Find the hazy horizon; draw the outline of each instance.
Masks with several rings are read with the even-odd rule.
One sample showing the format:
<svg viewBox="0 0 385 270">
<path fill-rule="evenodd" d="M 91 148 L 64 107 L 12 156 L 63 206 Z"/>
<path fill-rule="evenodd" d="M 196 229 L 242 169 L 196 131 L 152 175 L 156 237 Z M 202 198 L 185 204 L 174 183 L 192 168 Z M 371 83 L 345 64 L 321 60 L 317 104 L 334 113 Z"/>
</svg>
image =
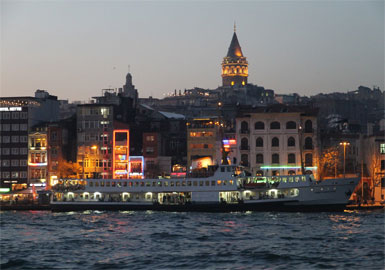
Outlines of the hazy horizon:
<svg viewBox="0 0 385 270">
<path fill-rule="evenodd" d="M 371 88 L 375 85 L 384 90 L 384 1 L 289 1 L 215 2 L 196 1 L 174 2 L 159 1 L 149 2 L 123 1 L 1 1 L 1 96 L 33 96 L 35 89 L 44 89 L 61 99 L 86 100 L 101 93 L 102 88 L 122 88 L 129 67 L 140 98 L 151 96 L 161 98 L 167 93 L 197 87 L 213 89 L 221 85 L 221 62 L 227 51 L 233 32 L 233 25 L 236 20 L 238 40 L 249 63 L 249 82 L 274 90 L 279 94 L 297 93 L 301 95 L 313 95 L 318 93 L 343 92 L 355 90 L 360 84 Z"/>
</svg>

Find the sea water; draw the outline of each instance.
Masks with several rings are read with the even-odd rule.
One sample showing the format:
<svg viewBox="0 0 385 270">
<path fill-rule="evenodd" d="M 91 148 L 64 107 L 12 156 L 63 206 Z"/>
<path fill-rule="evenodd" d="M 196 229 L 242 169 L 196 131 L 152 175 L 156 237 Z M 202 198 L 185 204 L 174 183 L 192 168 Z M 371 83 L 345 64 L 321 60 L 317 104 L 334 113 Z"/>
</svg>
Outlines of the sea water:
<svg viewBox="0 0 385 270">
<path fill-rule="evenodd" d="M 375 211 L 351 211 L 339 213 L 290 213 L 268 212 L 222 213 L 197 213 L 141 212 L 108 212 L 94 211 L 59 213 L 52 213 L 48 211 L 4 211 L 0 213 L 1 223 L 1 269 L 184 269 L 377 269 L 384 269 L 384 210 Z"/>
</svg>

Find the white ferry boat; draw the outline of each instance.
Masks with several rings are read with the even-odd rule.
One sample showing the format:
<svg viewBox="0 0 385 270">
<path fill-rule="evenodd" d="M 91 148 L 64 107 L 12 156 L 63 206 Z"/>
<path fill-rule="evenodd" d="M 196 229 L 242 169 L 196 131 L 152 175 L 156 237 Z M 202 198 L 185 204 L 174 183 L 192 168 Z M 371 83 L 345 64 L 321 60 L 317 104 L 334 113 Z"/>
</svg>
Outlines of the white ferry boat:
<svg viewBox="0 0 385 270">
<path fill-rule="evenodd" d="M 241 211 L 340 211 L 344 210 L 354 189 L 360 178 L 347 178 L 329 179 L 321 181 L 315 181 L 311 175 L 276 176 L 272 177 L 248 177 L 241 167 L 230 165 L 220 165 L 211 175 L 204 177 L 194 177 L 159 179 L 100 179 L 62 180 L 60 184 L 54 185 L 51 206 L 52 211 L 103 210 L 149 210 L 172 211 L 197 211 L 218 212 Z"/>
</svg>

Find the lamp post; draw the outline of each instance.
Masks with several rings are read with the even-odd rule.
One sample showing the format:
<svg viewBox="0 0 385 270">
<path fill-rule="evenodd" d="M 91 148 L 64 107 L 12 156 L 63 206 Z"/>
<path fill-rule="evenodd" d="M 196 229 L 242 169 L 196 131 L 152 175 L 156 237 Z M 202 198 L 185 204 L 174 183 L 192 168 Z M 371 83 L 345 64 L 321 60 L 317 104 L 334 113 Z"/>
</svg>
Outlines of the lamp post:
<svg viewBox="0 0 385 270">
<path fill-rule="evenodd" d="M 343 172 L 344 174 L 344 178 L 347 178 L 345 177 L 346 169 L 346 146 L 348 146 L 351 144 L 348 142 L 342 142 L 339 144 L 344 146 L 344 168 Z"/>
</svg>

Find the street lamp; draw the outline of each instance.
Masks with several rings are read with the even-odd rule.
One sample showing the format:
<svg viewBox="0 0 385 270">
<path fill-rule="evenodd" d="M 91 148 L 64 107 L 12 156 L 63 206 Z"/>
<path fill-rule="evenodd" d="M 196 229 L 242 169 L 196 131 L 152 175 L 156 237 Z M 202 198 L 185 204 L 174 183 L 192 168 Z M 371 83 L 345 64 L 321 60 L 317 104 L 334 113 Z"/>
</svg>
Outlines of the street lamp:
<svg viewBox="0 0 385 270">
<path fill-rule="evenodd" d="M 94 161 L 95 159 L 95 165 L 93 174 L 95 179 L 96 177 L 96 172 L 97 164 L 97 160 L 95 157 Z M 91 146 L 91 149 L 94 150 L 95 150 L 95 153 L 94 158 L 96 155 L 96 151 L 98 148 L 98 146 L 96 145 Z"/>
<path fill-rule="evenodd" d="M 339 144 L 344 146 L 344 178 L 347 178 L 345 177 L 346 169 L 346 146 L 348 146 L 351 144 L 348 142 L 342 142 Z"/>
</svg>

